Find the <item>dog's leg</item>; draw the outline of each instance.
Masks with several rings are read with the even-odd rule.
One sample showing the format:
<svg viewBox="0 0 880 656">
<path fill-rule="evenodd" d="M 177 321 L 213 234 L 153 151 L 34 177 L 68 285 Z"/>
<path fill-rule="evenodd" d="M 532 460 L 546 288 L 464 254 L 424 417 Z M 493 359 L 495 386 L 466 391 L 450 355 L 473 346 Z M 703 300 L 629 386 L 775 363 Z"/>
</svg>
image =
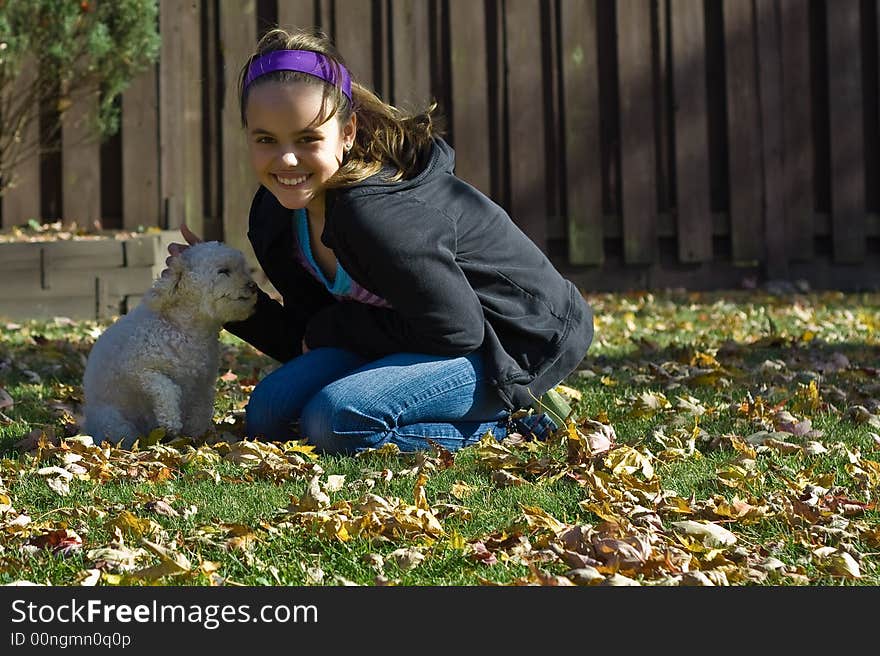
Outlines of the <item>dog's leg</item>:
<svg viewBox="0 0 880 656">
<path fill-rule="evenodd" d="M 107 405 L 97 405 L 95 406 L 87 406 L 86 413 L 83 424 L 83 432 L 93 438 L 95 443 L 99 444 L 106 440 L 118 445 L 123 448 L 130 448 L 139 434 L 137 428 L 126 419 L 117 408 Z"/>
<path fill-rule="evenodd" d="M 204 384 L 198 385 L 188 405 L 183 421 L 183 434 L 192 437 L 202 436 L 213 424 L 215 386 L 208 381 Z"/>
<path fill-rule="evenodd" d="M 181 403 L 182 395 L 180 387 L 166 375 L 154 370 L 144 370 L 137 375 L 142 388 L 150 400 L 158 425 L 163 428 L 171 435 L 179 435 L 182 429 Z"/>
</svg>

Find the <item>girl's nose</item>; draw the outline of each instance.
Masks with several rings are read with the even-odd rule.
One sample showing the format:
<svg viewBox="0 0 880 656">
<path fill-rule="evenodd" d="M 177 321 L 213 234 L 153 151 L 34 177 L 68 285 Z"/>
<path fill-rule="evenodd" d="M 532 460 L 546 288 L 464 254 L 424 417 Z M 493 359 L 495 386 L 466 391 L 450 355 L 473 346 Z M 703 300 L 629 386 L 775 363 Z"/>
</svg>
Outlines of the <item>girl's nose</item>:
<svg viewBox="0 0 880 656">
<path fill-rule="evenodd" d="M 282 155 L 282 161 L 285 165 L 290 166 L 296 166 L 298 162 L 297 158 L 293 152 L 287 152 Z"/>
</svg>

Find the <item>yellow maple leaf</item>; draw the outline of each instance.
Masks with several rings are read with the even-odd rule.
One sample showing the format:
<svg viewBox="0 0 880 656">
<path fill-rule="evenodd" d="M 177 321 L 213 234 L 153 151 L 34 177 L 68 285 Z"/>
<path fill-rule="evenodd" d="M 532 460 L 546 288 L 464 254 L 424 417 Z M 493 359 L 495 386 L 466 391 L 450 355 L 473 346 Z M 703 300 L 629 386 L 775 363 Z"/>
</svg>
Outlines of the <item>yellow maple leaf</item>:
<svg viewBox="0 0 880 656">
<path fill-rule="evenodd" d="M 430 510 L 430 507 L 426 497 L 425 488 L 428 478 L 427 474 L 423 472 L 420 472 L 416 481 L 414 488 L 414 503 L 415 507 L 424 510 Z"/>
<path fill-rule="evenodd" d="M 548 529 L 554 533 L 558 533 L 567 528 L 566 525 L 556 519 L 541 508 L 536 506 L 527 506 L 522 506 L 527 524 L 533 528 L 541 528 Z"/>
</svg>

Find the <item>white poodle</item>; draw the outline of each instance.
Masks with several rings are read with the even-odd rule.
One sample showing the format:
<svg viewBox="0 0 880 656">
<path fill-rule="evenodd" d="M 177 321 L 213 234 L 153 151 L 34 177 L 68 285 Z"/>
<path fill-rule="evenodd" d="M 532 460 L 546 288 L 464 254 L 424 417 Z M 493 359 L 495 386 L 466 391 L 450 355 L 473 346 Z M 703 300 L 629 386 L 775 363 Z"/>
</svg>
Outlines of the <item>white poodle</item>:
<svg viewBox="0 0 880 656">
<path fill-rule="evenodd" d="M 199 436 L 212 425 L 215 389 L 219 365 L 219 332 L 225 322 L 247 319 L 254 311 L 258 287 L 249 274 L 242 252 L 216 242 L 205 242 L 189 247 L 180 255 L 171 259 L 167 270 L 156 280 L 139 305 L 112 325 L 98 338 L 89 355 L 84 374 L 84 413 L 83 432 L 100 442 L 106 439 L 128 449 L 138 437 L 160 427 L 169 435 Z"/>
</svg>

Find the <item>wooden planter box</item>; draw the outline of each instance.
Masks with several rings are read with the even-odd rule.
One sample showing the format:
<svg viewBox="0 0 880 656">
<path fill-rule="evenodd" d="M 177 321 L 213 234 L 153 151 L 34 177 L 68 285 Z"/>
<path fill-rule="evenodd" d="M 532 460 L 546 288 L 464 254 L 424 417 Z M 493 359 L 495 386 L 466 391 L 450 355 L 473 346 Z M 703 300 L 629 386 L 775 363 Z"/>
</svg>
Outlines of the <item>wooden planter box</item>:
<svg viewBox="0 0 880 656">
<path fill-rule="evenodd" d="M 169 230 L 144 234 L 125 239 L 72 240 L 19 243 L 0 243 L 0 317 L 10 320 L 45 319 L 61 316 L 77 319 L 103 319 L 123 314 L 135 306 L 163 269 L 169 242 L 182 241 L 177 230 Z"/>
</svg>

